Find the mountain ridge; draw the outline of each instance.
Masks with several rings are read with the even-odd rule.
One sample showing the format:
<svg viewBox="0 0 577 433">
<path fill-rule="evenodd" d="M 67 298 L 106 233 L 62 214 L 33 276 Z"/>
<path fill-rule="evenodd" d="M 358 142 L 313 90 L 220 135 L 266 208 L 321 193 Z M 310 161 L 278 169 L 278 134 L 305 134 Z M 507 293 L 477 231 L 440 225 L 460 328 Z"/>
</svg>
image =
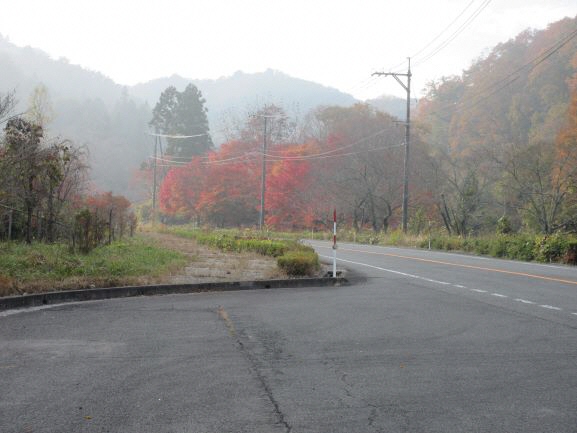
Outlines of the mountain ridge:
<svg viewBox="0 0 577 433">
<path fill-rule="evenodd" d="M 172 84 L 181 90 L 189 83 L 196 84 L 206 100 L 211 134 L 214 142 L 218 145 L 225 140 L 226 122 L 233 122 L 244 119 L 249 112 L 258 110 L 265 104 L 275 104 L 283 107 L 289 116 L 302 117 L 311 109 L 321 105 L 349 105 L 359 102 L 352 96 L 321 84 L 290 76 L 279 71 L 269 70 L 252 74 L 239 71 L 228 77 L 224 76 L 216 79 L 191 79 L 175 74 L 130 86 L 121 85 L 100 72 L 90 70 L 63 58 L 55 59 L 41 49 L 30 47 L 19 47 L 0 34 L 0 93 L 15 92 L 17 104 L 13 113 L 22 113 L 26 111 L 30 97 L 39 84 L 46 86 L 55 117 L 46 129 L 51 136 L 61 136 L 88 148 L 91 177 L 97 189 L 107 190 L 130 195 L 133 172 L 150 157 L 152 144 L 146 134 L 151 116 L 151 111 L 163 90 Z"/>
</svg>

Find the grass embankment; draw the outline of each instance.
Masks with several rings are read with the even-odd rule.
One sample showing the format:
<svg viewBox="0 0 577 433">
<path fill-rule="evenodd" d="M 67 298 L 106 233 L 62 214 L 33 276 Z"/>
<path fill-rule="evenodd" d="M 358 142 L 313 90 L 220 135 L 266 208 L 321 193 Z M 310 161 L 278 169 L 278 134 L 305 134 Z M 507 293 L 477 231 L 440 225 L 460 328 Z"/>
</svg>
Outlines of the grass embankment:
<svg viewBox="0 0 577 433">
<path fill-rule="evenodd" d="M 71 253 L 67 245 L 34 243 L 30 245 L 13 242 L 0 242 L 0 296 L 5 296 L 31 292 L 84 288 L 95 286 L 100 287 L 153 283 L 160 277 L 186 265 L 186 257 L 179 252 L 157 247 L 138 237 L 116 242 L 95 249 L 88 254 Z"/>
<path fill-rule="evenodd" d="M 294 239 L 271 239 L 259 232 L 252 231 L 228 230 L 205 231 L 196 229 L 181 227 L 166 228 L 162 231 L 182 237 L 194 239 L 200 244 L 228 252 L 255 252 L 259 254 L 276 258 L 278 267 L 290 276 L 311 276 L 316 274 L 320 268 L 318 256 L 311 247 L 303 245 Z"/>
</svg>

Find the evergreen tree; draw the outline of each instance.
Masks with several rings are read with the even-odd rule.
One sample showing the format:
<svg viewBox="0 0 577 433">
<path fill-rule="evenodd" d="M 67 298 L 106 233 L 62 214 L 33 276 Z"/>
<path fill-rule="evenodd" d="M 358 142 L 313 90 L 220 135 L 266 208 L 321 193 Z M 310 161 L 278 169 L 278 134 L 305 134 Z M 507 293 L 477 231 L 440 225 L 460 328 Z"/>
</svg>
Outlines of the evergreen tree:
<svg viewBox="0 0 577 433">
<path fill-rule="evenodd" d="M 205 154 L 212 149 L 213 145 L 209 132 L 209 128 L 207 116 L 207 109 L 204 105 L 206 101 L 199 90 L 193 84 L 189 84 L 183 92 L 178 92 L 174 86 L 170 86 L 161 94 L 160 98 L 153 111 L 153 117 L 150 123 L 159 133 L 175 136 L 190 136 L 186 138 L 177 138 L 171 137 L 167 138 L 167 155 L 186 158 L 192 158 L 192 156 Z"/>
</svg>

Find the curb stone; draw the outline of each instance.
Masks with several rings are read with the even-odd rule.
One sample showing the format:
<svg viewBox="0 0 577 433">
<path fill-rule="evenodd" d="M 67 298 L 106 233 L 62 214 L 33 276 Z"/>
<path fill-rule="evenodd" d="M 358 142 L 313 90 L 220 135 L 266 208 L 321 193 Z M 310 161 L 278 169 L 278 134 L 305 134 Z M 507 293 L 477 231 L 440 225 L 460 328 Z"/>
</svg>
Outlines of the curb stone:
<svg viewBox="0 0 577 433">
<path fill-rule="evenodd" d="M 249 281 L 231 282 L 218 282 L 187 284 L 170 284 L 139 286 L 132 286 L 59 291 L 8 297 L 0 297 L 0 311 L 61 303 L 98 300 L 129 297 L 208 292 L 216 292 L 284 288 L 341 286 L 349 283 L 345 278 L 323 278 L 305 278 Z"/>
</svg>

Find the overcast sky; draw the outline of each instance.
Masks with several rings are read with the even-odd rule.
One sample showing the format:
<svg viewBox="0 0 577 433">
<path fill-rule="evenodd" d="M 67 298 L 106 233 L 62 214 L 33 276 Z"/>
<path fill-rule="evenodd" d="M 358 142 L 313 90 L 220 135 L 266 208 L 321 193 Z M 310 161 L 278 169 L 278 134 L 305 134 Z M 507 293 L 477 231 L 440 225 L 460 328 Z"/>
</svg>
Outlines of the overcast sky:
<svg viewBox="0 0 577 433">
<path fill-rule="evenodd" d="M 65 57 L 71 62 L 103 73 L 119 83 L 129 85 L 176 73 L 188 78 L 217 78 L 230 75 L 236 71 L 259 72 L 269 68 L 339 89 L 361 99 L 375 97 L 384 93 L 405 96 L 404 90 L 392 77 L 371 78 L 369 74 L 398 66 L 406 71 L 406 57 L 413 56 L 413 94 L 419 95 L 426 82 L 448 75 L 458 74 L 476 58 L 499 42 L 504 42 L 526 28 L 544 28 L 548 23 L 577 14 L 577 0 L 282 0 L 5 0 L 1 0 L 0 33 L 19 46 L 29 45 L 44 50 L 54 58 Z M 430 54 L 454 37 L 452 41 L 427 60 Z"/>
</svg>

